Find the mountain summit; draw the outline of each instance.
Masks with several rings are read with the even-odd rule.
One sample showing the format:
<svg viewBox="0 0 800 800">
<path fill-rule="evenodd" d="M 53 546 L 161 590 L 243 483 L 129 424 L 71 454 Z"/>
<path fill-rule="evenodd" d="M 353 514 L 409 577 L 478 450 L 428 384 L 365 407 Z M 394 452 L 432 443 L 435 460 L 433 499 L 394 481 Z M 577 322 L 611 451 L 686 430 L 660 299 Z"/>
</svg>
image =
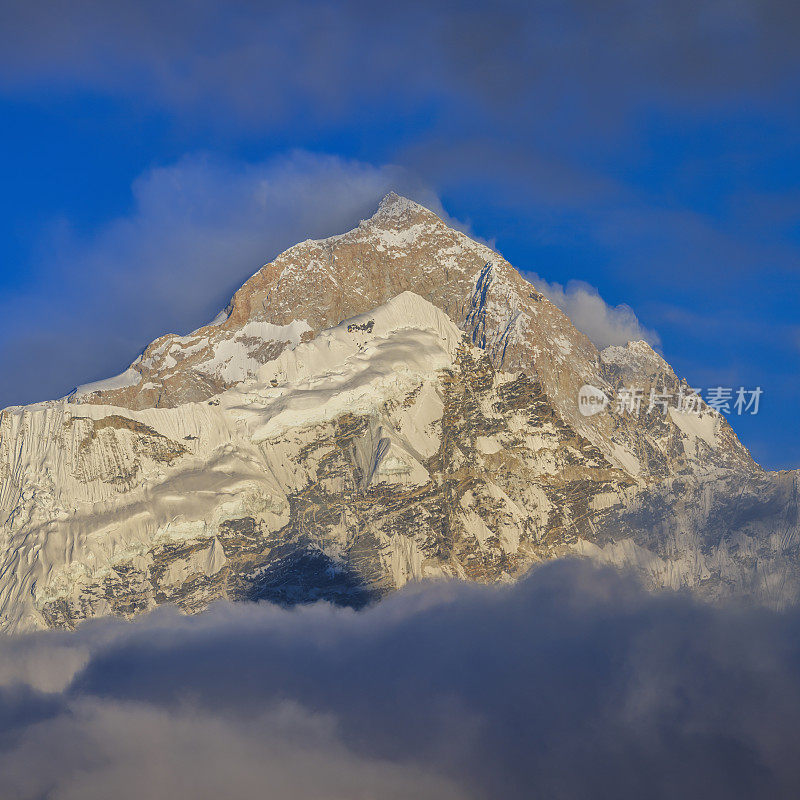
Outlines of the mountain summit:
<svg viewBox="0 0 800 800">
<path fill-rule="evenodd" d="M 111 613 L 128 616 L 168 601 L 195 612 L 217 597 L 293 603 L 319 599 L 360 606 L 409 581 L 439 576 L 488 581 L 513 579 L 536 561 L 574 553 L 637 569 L 650 586 L 689 586 L 711 597 L 745 591 L 776 607 L 795 600 L 799 591 L 796 474 L 762 472 L 720 414 L 701 406 L 696 413 L 630 414 L 611 407 L 588 417 L 579 412 L 578 395 L 585 386 L 609 398 L 624 385 L 678 394 L 685 385 L 644 341 L 600 351 L 568 319 L 496 252 L 449 226 L 429 209 L 393 193 L 386 196 L 373 216 L 345 234 L 295 244 L 249 278 L 217 319 L 188 336 L 167 335 L 153 342 L 123 375 L 78 389 L 65 400 L 8 409 L 0 414 L 0 621 L 7 628 L 73 625 L 88 617 Z"/>
</svg>

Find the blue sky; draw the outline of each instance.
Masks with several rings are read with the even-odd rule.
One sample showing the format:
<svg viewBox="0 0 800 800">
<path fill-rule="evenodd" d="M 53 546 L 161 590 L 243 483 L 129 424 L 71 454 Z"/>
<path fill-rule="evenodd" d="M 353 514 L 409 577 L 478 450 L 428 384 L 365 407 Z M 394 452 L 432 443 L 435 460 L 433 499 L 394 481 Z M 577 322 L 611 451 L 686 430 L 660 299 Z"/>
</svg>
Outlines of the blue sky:
<svg viewBox="0 0 800 800">
<path fill-rule="evenodd" d="M 212 317 L 246 276 L 294 240 L 338 232 L 366 214 L 390 187 L 442 208 L 496 246 L 516 267 L 566 287 L 566 297 L 600 293 L 613 323 L 632 319 L 619 305 L 626 303 L 672 365 L 695 386 L 763 387 L 761 413 L 731 422 L 762 465 L 786 469 L 800 465 L 799 366 L 800 359 L 800 10 L 785 0 L 587 2 L 406 3 L 391 7 L 357 2 L 289 4 L 178 0 L 172 3 L 6 2 L 0 5 L 0 370 L 0 406 L 59 396 L 75 385 L 121 371 L 159 333 L 190 330 Z"/>
</svg>

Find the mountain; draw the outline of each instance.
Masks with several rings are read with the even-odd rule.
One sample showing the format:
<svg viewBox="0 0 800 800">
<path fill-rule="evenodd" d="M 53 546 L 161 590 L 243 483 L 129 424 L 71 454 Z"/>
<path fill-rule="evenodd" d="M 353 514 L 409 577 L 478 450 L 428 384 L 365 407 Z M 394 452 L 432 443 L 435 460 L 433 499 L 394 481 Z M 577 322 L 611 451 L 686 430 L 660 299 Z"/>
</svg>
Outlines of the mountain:
<svg viewBox="0 0 800 800">
<path fill-rule="evenodd" d="M 248 280 L 214 322 L 187 336 L 168 335 L 154 341 L 122 376 L 79 388 L 62 400 L 6 409 L 0 415 L 0 625 L 6 629 L 71 626 L 93 615 L 132 615 L 167 602 L 195 612 L 217 598 L 295 603 L 319 599 L 359 607 L 412 580 L 446 575 L 485 582 L 512 580 L 538 561 L 572 553 L 636 569 L 650 587 L 688 587 L 711 599 L 741 593 L 776 608 L 795 602 L 800 592 L 797 473 L 762 471 L 721 415 L 701 404 L 697 411 L 629 414 L 613 405 L 586 417 L 577 402 L 581 386 L 610 398 L 626 386 L 678 395 L 688 387 L 644 341 L 599 351 L 557 308 L 497 253 L 449 226 L 428 209 L 391 193 L 371 218 L 346 234 L 292 246 Z"/>
</svg>

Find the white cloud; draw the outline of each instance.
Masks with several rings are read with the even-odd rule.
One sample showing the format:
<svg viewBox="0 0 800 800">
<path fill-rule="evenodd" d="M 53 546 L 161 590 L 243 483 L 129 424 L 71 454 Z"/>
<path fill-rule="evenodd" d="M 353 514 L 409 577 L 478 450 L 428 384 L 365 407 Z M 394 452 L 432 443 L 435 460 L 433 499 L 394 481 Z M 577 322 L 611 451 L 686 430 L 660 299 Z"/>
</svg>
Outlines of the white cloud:
<svg viewBox="0 0 800 800">
<path fill-rule="evenodd" d="M 570 318 L 574 325 L 601 348 L 611 345 L 623 345 L 630 341 L 643 340 L 655 347 L 660 346 L 660 338 L 656 332 L 643 326 L 630 306 L 623 304 L 612 306 L 605 302 L 595 287 L 581 281 L 570 281 L 565 287 L 557 283 L 549 283 L 535 274 L 529 274 L 530 281 Z"/>
</svg>

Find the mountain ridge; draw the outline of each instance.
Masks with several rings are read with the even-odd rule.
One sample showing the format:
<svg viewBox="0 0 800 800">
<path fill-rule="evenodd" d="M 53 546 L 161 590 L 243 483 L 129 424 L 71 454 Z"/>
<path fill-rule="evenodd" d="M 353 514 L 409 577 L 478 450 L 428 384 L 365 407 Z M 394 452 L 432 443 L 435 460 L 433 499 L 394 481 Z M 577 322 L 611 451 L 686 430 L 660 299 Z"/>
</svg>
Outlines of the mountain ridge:
<svg viewBox="0 0 800 800">
<path fill-rule="evenodd" d="M 605 416 L 587 420 L 579 415 L 575 398 L 580 385 L 589 383 L 611 393 L 616 370 L 608 368 L 594 344 L 555 306 L 494 250 L 447 226 L 437 215 L 416 202 L 392 193 L 385 197 L 374 215 L 346 233 L 294 245 L 256 272 L 232 297 L 224 322 L 204 327 L 185 338 L 170 334 L 154 341 L 130 369 L 142 374 L 132 385 L 83 397 L 82 402 L 100 402 L 135 409 L 205 399 L 247 377 L 258 365 L 277 356 L 286 346 L 381 304 L 402 291 L 414 291 L 442 309 L 486 351 L 498 368 L 535 370 L 562 415 L 589 437 L 612 436 Z M 750 466 L 750 456 L 725 422 L 728 455 Z M 220 346 L 229 358 L 227 374 L 220 373 L 214 349 Z M 640 432 L 635 424 L 626 444 L 634 443 Z M 617 419 L 616 426 L 630 427 L 629 420 Z M 679 384 L 669 369 L 670 384 Z M 645 342 L 644 349 L 660 359 Z"/>
<path fill-rule="evenodd" d="M 359 607 L 411 581 L 441 576 L 490 581 L 514 579 L 535 562 L 567 554 L 635 568 L 650 587 L 689 588 L 711 598 L 743 593 L 776 608 L 795 601 L 800 591 L 796 473 L 766 474 L 754 461 L 721 415 L 701 405 L 698 414 L 626 414 L 613 406 L 588 418 L 578 411 L 578 390 L 587 383 L 608 394 L 634 382 L 676 394 L 687 384 L 643 341 L 599 351 L 550 301 L 492 249 L 451 228 L 431 211 L 399 195 L 388 195 L 373 216 L 334 238 L 301 241 L 258 270 L 235 294 L 223 315 L 187 336 L 168 335 L 155 340 L 122 376 L 81 388 L 63 400 L 0 411 L 0 624 L 9 629 L 49 626 L 70 627 L 88 617 L 112 613 L 127 617 L 167 602 L 195 612 L 217 598 L 291 603 L 322 599 Z"/>
</svg>

